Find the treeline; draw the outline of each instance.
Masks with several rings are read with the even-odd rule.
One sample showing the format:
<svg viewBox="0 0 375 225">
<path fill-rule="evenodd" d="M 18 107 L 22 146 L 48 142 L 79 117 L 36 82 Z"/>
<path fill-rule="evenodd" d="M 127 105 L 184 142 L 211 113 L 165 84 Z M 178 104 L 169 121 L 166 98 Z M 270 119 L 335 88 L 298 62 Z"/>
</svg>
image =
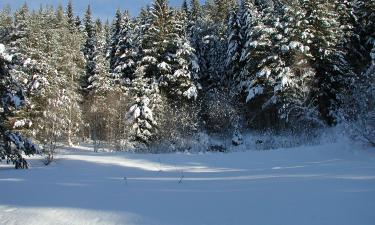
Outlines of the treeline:
<svg viewBox="0 0 375 225">
<path fill-rule="evenodd" d="M 203 6 L 196 0 L 189 2 L 184 1 L 181 8 L 170 8 L 167 0 L 155 0 L 151 6 L 142 9 L 138 16 L 131 18 L 127 12 L 117 11 L 113 23 L 94 20 L 89 6 L 83 19 L 75 15 L 71 1 L 66 7 L 42 7 L 38 10 L 30 11 L 26 5 L 12 13 L 8 7 L 0 12 L 0 43 L 4 44 L 7 50 L 2 50 L 1 93 L 4 99 L 19 96 L 23 101 L 19 106 L 3 100 L 1 115 L 2 156 L 10 156 L 10 152 L 20 148 L 12 146 L 11 134 L 22 134 L 48 146 L 58 141 L 66 141 L 71 144 L 89 139 L 111 143 L 119 148 L 128 140 L 147 145 L 166 140 L 174 142 L 202 131 L 240 135 L 242 129 L 286 129 L 301 130 L 334 125 L 343 121 L 359 121 L 367 127 L 374 111 L 375 0 L 243 0 L 239 3 L 235 0 L 207 0 Z M 6 79 L 12 79 L 17 88 L 7 84 Z"/>
</svg>

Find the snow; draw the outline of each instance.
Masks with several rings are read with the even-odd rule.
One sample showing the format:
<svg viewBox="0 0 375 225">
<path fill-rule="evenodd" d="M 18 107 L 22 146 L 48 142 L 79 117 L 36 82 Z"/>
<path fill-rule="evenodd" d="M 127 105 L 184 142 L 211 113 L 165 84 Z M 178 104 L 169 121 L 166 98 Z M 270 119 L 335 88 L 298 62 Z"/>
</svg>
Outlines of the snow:
<svg viewBox="0 0 375 225">
<path fill-rule="evenodd" d="M 256 73 L 256 77 L 266 77 L 268 78 L 271 74 L 271 70 L 269 68 L 265 67 L 264 69 L 263 67 L 261 71 L 260 69 L 260 71 Z"/>
<path fill-rule="evenodd" d="M 188 71 L 184 69 L 179 69 L 175 71 L 173 75 L 178 78 L 179 77 L 183 77 L 185 76 L 190 78 L 189 71 Z"/>
<path fill-rule="evenodd" d="M 196 101 L 198 94 L 198 92 L 196 86 L 192 85 L 194 86 L 192 86 L 182 94 L 187 97 L 189 99 L 190 99 L 194 98 Z"/>
<path fill-rule="evenodd" d="M 143 105 L 142 111 L 143 109 L 142 113 L 144 116 L 144 118 L 150 121 L 154 121 L 152 110 L 146 105 L 144 107 Z M 152 127 L 151 125 L 147 128 L 151 129 Z"/>
<path fill-rule="evenodd" d="M 9 99 L 9 101 L 16 109 L 20 108 L 23 103 L 23 102 L 20 98 L 19 96 L 11 94 L 12 93 L 8 93 L 7 96 Z"/>
<path fill-rule="evenodd" d="M 38 89 L 40 86 L 40 84 L 38 80 L 35 80 L 32 85 L 31 89 L 34 90 L 38 90 Z"/>
<path fill-rule="evenodd" d="M 255 96 L 263 94 L 264 90 L 263 87 L 259 86 L 254 86 L 256 87 L 250 87 L 249 92 L 248 90 L 248 95 L 246 99 L 246 102 L 248 102 L 252 100 Z"/>
<path fill-rule="evenodd" d="M 296 41 L 293 41 L 289 43 L 289 47 L 292 49 L 295 49 L 299 47 L 300 45 L 301 47 L 301 43 Z"/>
<path fill-rule="evenodd" d="M 158 64 L 158 68 L 161 70 L 165 71 L 169 71 L 171 69 L 169 65 L 165 62 L 161 62 L 163 63 Z"/>
<path fill-rule="evenodd" d="M 288 52 L 290 48 L 288 47 L 290 46 L 284 45 L 281 46 L 281 51 L 284 53 Z"/>
<path fill-rule="evenodd" d="M 6 61 L 11 62 L 13 58 L 13 56 L 8 54 L 6 51 L 6 47 L 4 46 L 5 45 L 0 43 L 0 56 L 4 58 Z"/>
<path fill-rule="evenodd" d="M 23 66 L 25 67 L 31 64 L 32 60 L 29 58 L 28 58 L 24 61 Z"/>
<path fill-rule="evenodd" d="M 370 56 L 373 62 L 375 61 L 375 42 L 374 40 L 372 51 L 371 49 Z"/>
<path fill-rule="evenodd" d="M 344 141 L 340 143 L 266 151 L 249 151 L 224 154 L 203 153 L 199 154 L 169 154 L 155 155 L 102 152 L 94 153 L 91 146 L 59 149 L 55 163 L 47 167 L 42 164 L 39 156 L 30 160 L 31 170 L 14 170 L 3 164 L 0 168 L 0 185 L 4 194 L 0 199 L 0 221 L 5 224 L 27 224 L 32 225 L 55 224 L 128 224 L 198 225 L 202 224 L 219 225 L 229 224 L 238 225 L 247 224 L 268 225 L 286 224 L 291 225 L 330 225 L 334 224 L 347 225 L 373 225 L 375 220 L 375 153 L 374 149 L 364 149 Z"/>
<path fill-rule="evenodd" d="M 2 44 L 0 44 L 0 54 L 3 54 L 4 53 L 6 49 L 4 45 Z"/>
<path fill-rule="evenodd" d="M 30 127 L 32 126 L 32 122 L 30 120 L 24 119 L 22 120 L 18 120 L 14 123 L 13 128 L 21 128 L 26 126 Z"/>
<path fill-rule="evenodd" d="M 141 113 L 141 109 L 138 106 L 138 104 L 134 104 L 136 105 L 133 105 L 125 115 L 126 121 L 128 123 L 133 123 L 136 119 L 140 117 Z"/>
</svg>

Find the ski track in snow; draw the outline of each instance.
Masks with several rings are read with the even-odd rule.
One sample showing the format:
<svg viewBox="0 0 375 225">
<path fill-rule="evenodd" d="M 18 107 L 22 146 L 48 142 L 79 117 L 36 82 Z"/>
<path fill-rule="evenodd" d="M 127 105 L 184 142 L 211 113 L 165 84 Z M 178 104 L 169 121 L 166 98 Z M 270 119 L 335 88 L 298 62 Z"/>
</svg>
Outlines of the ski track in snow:
<svg viewBox="0 0 375 225">
<path fill-rule="evenodd" d="M 3 194 L 0 200 L 0 224 L 31 225 L 58 224 L 77 224 L 176 225 L 375 225 L 375 149 L 363 149 L 347 143 L 337 143 L 325 145 L 266 151 L 250 151 L 225 154 L 160 154 L 156 155 L 100 152 L 95 154 L 90 148 L 80 147 L 69 149 L 61 149 L 52 165 L 45 167 L 38 156 L 30 159 L 31 170 L 15 170 L 8 166 L 0 163 L 0 186 Z"/>
</svg>

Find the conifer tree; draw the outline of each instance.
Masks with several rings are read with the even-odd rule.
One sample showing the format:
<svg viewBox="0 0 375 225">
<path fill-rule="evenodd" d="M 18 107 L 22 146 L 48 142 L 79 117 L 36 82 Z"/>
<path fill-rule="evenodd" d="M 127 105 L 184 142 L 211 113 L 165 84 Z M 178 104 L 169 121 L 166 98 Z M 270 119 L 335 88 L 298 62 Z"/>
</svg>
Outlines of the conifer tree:
<svg viewBox="0 0 375 225">
<path fill-rule="evenodd" d="M 136 66 L 137 58 L 137 51 L 138 51 L 136 43 L 135 43 L 134 25 L 129 17 L 128 13 L 125 13 L 122 19 L 122 23 L 121 28 L 119 35 L 119 39 L 118 44 L 116 47 L 116 53 L 115 55 L 116 61 L 114 65 L 114 72 L 117 73 L 122 83 L 129 84 L 133 78 L 134 80 L 134 74 Z"/>
<path fill-rule="evenodd" d="M 31 99 L 37 103 L 35 113 L 41 115 L 34 120 L 36 125 L 33 132 L 36 138 L 51 149 L 54 149 L 54 143 L 58 140 L 66 140 L 70 146 L 76 140 L 82 126 L 82 114 L 79 102 L 81 101 L 79 93 L 79 78 L 83 72 L 84 64 L 84 57 L 80 50 L 83 43 L 83 37 L 78 31 L 73 29 L 69 23 L 68 17 L 64 13 L 62 7 L 59 7 L 55 13 L 50 9 L 44 9 L 32 18 L 27 43 L 23 46 L 29 46 L 27 52 L 35 58 L 38 58 L 46 64 L 48 69 L 44 75 L 49 84 L 43 91 L 43 97 Z"/>
<path fill-rule="evenodd" d="M 115 18 L 112 25 L 111 36 L 108 52 L 108 58 L 110 62 L 110 68 L 112 73 L 115 70 L 116 66 L 116 61 L 117 61 L 116 57 L 117 47 L 118 47 L 121 36 L 120 31 L 121 33 L 123 22 L 123 16 L 120 10 L 118 9 L 116 12 Z"/>
<path fill-rule="evenodd" d="M 201 6 L 199 2 L 199 0 L 191 0 L 191 19 L 195 21 L 201 16 Z"/>
<path fill-rule="evenodd" d="M 29 16 L 30 16 L 28 7 L 26 3 L 22 6 L 22 7 L 15 12 L 14 21 L 14 26 L 9 36 L 9 40 L 11 47 L 20 48 L 20 41 L 24 40 L 26 38 L 27 32 L 27 28 L 29 24 Z"/>
<path fill-rule="evenodd" d="M 25 60 L 24 56 L 18 52 L 17 55 L 8 52 L 3 44 L 0 44 L 0 95 L 1 99 L 0 104 L 1 108 L 0 113 L 0 160 L 5 160 L 14 164 L 16 169 L 24 169 L 29 167 L 26 161 L 23 157 L 23 153 L 27 155 L 35 154 L 41 152 L 38 146 L 32 143 L 31 139 L 26 138 L 22 133 L 24 129 L 31 128 L 32 124 L 31 120 L 27 116 L 27 112 L 26 105 L 29 105 L 29 101 L 28 97 L 37 92 L 40 84 L 39 78 L 36 74 L 42 71 L 37 63 L 30 60 Z"/>
<path fill-rule="evenodd" d="M 229 19 L 228 26 L 228 39 L 226 59 L 226 74 L 225 79 L 223 83 L 228 90 L 232 86 L 231 84 L 233 80 L 237 77 L 242 67 L 240 61 L 242 48 L 242 44 L 243 40 L 241 30 L 241 17 L 238 11 L 232 11 Z"/>
<path fill-rule="evenodd" d="M 96 60 L 99 53 L 97 47 L 98 42 L 95 29 L 95 25 L 93 21 L 92 20 L 92 15 L 91 8 L 89 5 L 85 15 L 85 30 L 86 40 L 84 45 L 83 52 L 85 56 L 86 62 L 85 74 L 82 78 L 82 85 L 81 83 L 82 90 L 84 94 L 88 94 L 89 92 L 93 87 L 93 83 L 97 76 L 98 71 L 97 70 L 97 64 Z"/>
<path fill-rule="evenodd" d="M 135 129 L 136 138 L 146 142 L 154 136 L 158 117 L 157 112 L 162 114 L 160 101 L 162 94 L 171 99 L 195 99 L 197 96 L 197 88 L 195 85 L 196 73 L 198 68 L 197 64 L 194 60 L 194 50 L 190 45 L 186 36 L 180 36 L 186 34 L 182 26 L 177 19 L 178 17 L 175 11 L 171 11 L 166 0 L 155 0 L 152 8 L 149 14 L 149 19 L 145 19 L 145 25 L 144 34 L 140 46 L 141 52 L 139 53 L 141 57 L 137 65 L 134 82 L 135 91 L 137 94 L 136 103 L 130 111 L 129 118 L 133 118 L 132 122 Z"/>
<path fill-rule="evenodd" d="M 189 8 L 186 0 L 183 0 L 182 7 L 181 5 L 181 10 L 187 15 L 189 15 Z"/>
<path fill-rule="evenodd" d="M 66 10 L 66 17 L 67 15 L 69 25 L 73 28 L 76 26 L 75 21 L 75 19 L 73 9 L 73 5 L 72 0 L 69 0 Z"/>
<path fill-rule="evenodd" d="M 0 11 L 0 43 L 5 43 L 9 42 L 9 38 L 12 28 L 13 23 L 13 19 L 10 13 L 11 13 L 11 10 L 9 5 L 5 7 Z"/>
</svg>

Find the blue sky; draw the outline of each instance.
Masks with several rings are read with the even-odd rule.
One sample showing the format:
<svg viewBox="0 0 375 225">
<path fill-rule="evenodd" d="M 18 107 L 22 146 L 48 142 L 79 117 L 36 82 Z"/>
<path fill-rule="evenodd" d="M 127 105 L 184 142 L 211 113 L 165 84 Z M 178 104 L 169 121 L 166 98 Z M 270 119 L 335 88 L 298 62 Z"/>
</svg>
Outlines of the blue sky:
<svg viewBox="0 0 375 225">
<path fill-rule="evenodd" d="M 89 3 L 92 5 L 93 12 L 95 16 L 104 19 L 112 19 L 114 15 L 117 8 L 125 9 L 129 10 L 132 16 L 136 16 L 140 8 L 152 2 L 152 0 L 73 0 L 73 3 L 76 13 L 82 14 L 86 8 Z M 9 4 L 13 10 L 24 4 L 26 1 L 30 8 L 34 9 L 38 9 L 41 4 L 45 5 L 46 4 L 50 5 L 52 4 L 56 6 L 61 3 L 65 7 L 68 1 L 69 0 L 0 0 L 0 9 Z M 182 4 L 182 0 L 169 0 L 171 6 L 179 6 Z"/>
</svg>

